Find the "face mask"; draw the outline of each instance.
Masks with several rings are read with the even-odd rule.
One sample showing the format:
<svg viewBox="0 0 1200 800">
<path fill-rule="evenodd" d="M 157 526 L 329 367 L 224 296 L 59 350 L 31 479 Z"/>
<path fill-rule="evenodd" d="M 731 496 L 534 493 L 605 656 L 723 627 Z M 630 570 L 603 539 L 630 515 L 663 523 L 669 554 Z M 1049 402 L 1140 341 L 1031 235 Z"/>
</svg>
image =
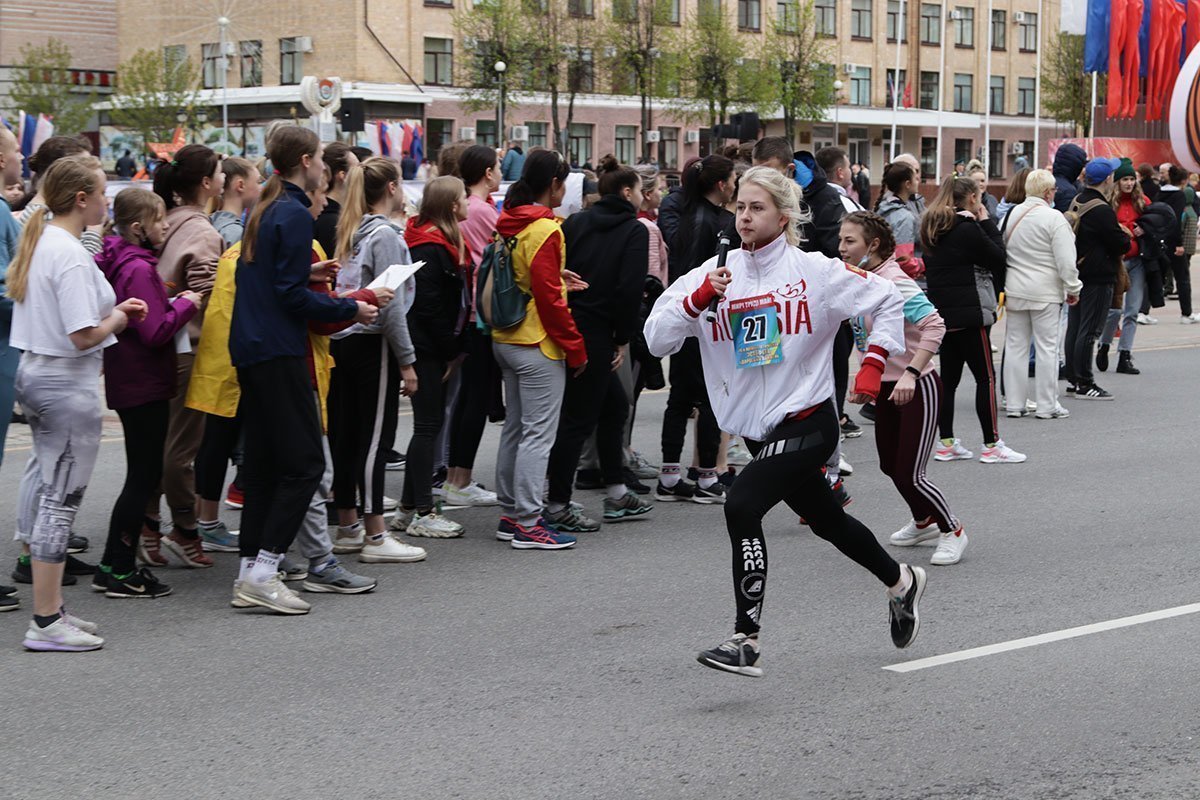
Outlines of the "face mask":
<svg viewBox="0 0 1200 800">
<path fill-rule="evenodd" d="M 868 269 L 868 265 L 872 254 L 874 251 L 873 247 L 867 251 L 867 253 L 859 260 L 858 267 L 865 270 Z"/>
</svg>

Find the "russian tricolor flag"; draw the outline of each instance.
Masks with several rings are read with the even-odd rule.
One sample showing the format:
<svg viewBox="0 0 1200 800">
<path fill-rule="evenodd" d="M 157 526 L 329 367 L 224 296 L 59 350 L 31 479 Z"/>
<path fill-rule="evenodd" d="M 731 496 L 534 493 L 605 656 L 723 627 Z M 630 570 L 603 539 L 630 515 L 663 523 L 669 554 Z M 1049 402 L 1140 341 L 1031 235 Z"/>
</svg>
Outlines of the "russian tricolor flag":
<svg viewBox="0 0 1200 800">
<path fill-rule="evenodd" d="M 24 159 L 23 166 L 24 175 L 28 177 L 30 173 L 28 167 L 29 159 L 45 141 L 54 135 L 54 127 L 49 117 L 40 114 L 35 117 L 20 111 L 18 121 L 17 136 Z"/>
</svg>

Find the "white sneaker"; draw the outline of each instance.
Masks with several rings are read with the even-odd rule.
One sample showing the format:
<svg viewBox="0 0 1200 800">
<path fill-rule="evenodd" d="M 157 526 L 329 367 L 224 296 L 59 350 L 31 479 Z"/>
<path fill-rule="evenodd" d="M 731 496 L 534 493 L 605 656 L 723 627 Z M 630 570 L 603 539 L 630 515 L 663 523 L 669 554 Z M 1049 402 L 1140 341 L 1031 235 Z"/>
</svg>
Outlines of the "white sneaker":
<svg viewBox="0 0 1200 800">
<path fill-rule="evenodd" d="M 753 457 L 747 448 L 738 440 L 728 448 L 726 460 L 729 465 L 740 466 L 749 464 Z"/>
<path fill-rule="evenodd" d="M 399 502 L 393 498 L 384 495 L 383 500 L 383 508 L 385 512 L 395 512 L 399 507 Z"/>
<path fill-rule="evenodd" d="M 1195 324 L 1200 321 L 1200 319 L 1197 319 L 1194 314 L 1193 316 L 1182 316 L 1179 323 L 1187 325 Z"/>
<path fill-rule="evenodd" d="M 901 529 L 892 534 L 889 539 L 892 545 L 906 547 L 915 545 L 938 538 L 941 534 L 932 516 L 923 524 L 915 519 L 911 520 Z"/>
<path fill-rule="evenodd" d="M 498 499 L 496 493 L 485 489 L 477 483 L 473 481 L 464 487 L 455 487 L 448 484 L 444 486 L 444 496 L 445 504 L 449 506 L 472 507 L 498 506 Z"/>
<path fill-rule="evenodd" d="M 965 448 L 962 444 L 960 439 L 954 438 L 951 445 L 946 445 L 939 440 L 935 455 L 935 460 L 945 462 L 956 460 L 967 460 L 973 458 L 973 452 Z"/>
<path fill-rule="evenodd" d="M 230 606 L 234 608 L 249 608 L 255 605 L 239 598 L 239 593 L 241 586 L 241 581 L 235 579 L 233 586 L 233 591 Z"/>
<path fill-rule="evenodd" d="M 338 554 L 355 553 L 361 551 L 364 545 L 365 532 L 360 522 L 350 526 L 338 526 L 336 534 L 333 540 L 333 553 Z"/>
<path fill-rule="evenodd" d="M 1027 460 L 1027 456 L 1011 449 L 1001 440 L 997 440 L 992 447 L 985 446 L 982 451 L 979 460 L 982 463 L 1022 463 Z"/>
<path fill-rule="evenodd" d="M 1070 412 L 1060 404 L 1056 404 L 1055 409 L 1049 413 L 1045 414 L 1039 413 L 1035 415 L 1037 419 L 1055 419 L 1066 418 L 1070 416 Z"/>
<path fill-rule="evenodd" d="M 1158 319 L 1145 314 L 1139 313 L 1136 320 L 1137 324 L 1146 325 L 1154 325 L 1158 324 Z"/>
<path fill-rule="evenodd" d="M 432 510 L 428 515 L 416 515 L 408 527 L 407 532 L 409 536 L 432 538 L 454 538 L 462 536 L 465 528 L 460 524 L 449 519 Z"/>
<path fill-rule="evenodd" d="M 415 510 L 400 510 L 394 518 L 389 526 L 389 530 L 399 532 L 406 532 L 416 514 Z"/>
<path fill-rule="evenodd" d="M 249 579 L 236 583 L 235 599 L 254 606 L 259 606 L 286 615 L 300 615 L 309 613 L 311 605 L 299 597 L 287 587 L 277 573 L 264 583 L 257 583 Z"/>
<path fill-rule="evenodd" d="M 65 610 L 61 612 L 63 618 L 70 624 L 86 633 L 94 635 L 98 634 L 99 626 L 97 623 L 86 621 L 73 615 L 68 613 Z"/>
<path fill-rule="evenodd" d="M 40 627 L 31 619 L 22 645 L 28 650 L 51 652 L 82 652 L 100 649 L 104 643 L 104 639 L 80 629 L 71 623 L 67 617 L 61 617 L 52 624 L 44 628 Z"/>
<path fill-rule="evenodd" d="M 1025 405 L 1025 411 L 1028 413 L 1033 413 L 1037 410 L 1037 405 L 1035 401 L 1027 399 Z"/>
<path fill-rule="evenodd" d="M 853 473 L 853 468 L 849 462 L 845 460 L 844 456 L 839 456 L 839 466 L 838 471 L 841 476 L 851 476 Z"/>
<path fill-rule="evenodd" d="M 393 537 L 385 535 L 380 541 L 376 542 L 367 541 L 359 554 L 358 561 L 365 563 L 408 563 L 422 561 L 427 557 L 427 552 L 422 548 L 410 545 L 400 541 Z"/>
<path fill-rule="evenodd" d="M 933 554 L 930 563 L 934 565 L 953 565 L 960 561 L 968 543 L 968 539 L 961 526 L 956 531 L 941 533 L 937 548 Z"/>
</svg>

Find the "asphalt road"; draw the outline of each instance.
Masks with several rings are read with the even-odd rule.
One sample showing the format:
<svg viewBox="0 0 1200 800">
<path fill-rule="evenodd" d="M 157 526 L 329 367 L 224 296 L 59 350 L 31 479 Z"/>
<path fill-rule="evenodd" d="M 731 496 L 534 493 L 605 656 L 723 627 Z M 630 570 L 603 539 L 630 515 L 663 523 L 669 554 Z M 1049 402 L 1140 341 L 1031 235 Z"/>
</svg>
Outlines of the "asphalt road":
<svg viewBox="0 0 1200 800">
<path fill-rule="evenodd" d="M 772 566 L 763 630 L 765 679 L 753 680 L 705 670 L 693 654 L 724 639 L 733 622 L 727 539 L 719 508 L 660 504 L 650 520 L 606 527 L 566 552 L 515 551 L 493 539 L 494 510 L 453 511 L 469 530 L 462 540 L 425 542 L 430 559 L 417 565 L 363 565 L 361 571 L 382 578 L 378 592 L 363 596 L 306 595 L 315 608 L 308 617 L 282 618 L 227 607 L 236 557 L 220 556 L 215 570 L 164 572 L 176 594 L 157 601 L 108 601 L 82 583 L 65 594 L 73 612 L 103 624 L 104 650 L 80 655 L 28 654 L 19 649 L 28 609 L 0 615 L 0 661 L 3 683 L 0 798 L 655 798 L 1188 798 L 1200 795 L 1195 654 L 1200 647 L 1200 617 L 1193 614 L 899 675 L 882 668 L 901 662 L 1196 602 L 1196 420 L 1200 388 L 1195 329 L 1163 324 L 1143 338 L 1154 350 L 1138 354 L 1141 377 L 1103 376 L 1115 403 L 1072 401 L 1067 421 L 1001 420 L 1004 439 L 1030 456 L 1026 465 L 933 464 L 930 471 L 966 524 L 972 543 L 961 565 L 930 569 L 920 638 L 903 653 L 889 644 L 883 591 L 873 579 L 778 509 L 766 521 Z M 907 520 L 900 498 L 879 471 L 870 429 L 850 443 L 852 512 L 884 538 Z M 122 473 L 122 445 L 107 442 L 77 525 L 99 548 Z M 1 475 L 0 519 L 12 519 L 23 434 L 16 428 Z M 664 394 L 645 397 L 634 444 L 653 455 Z M 959 435 L 978 450 L 968 385 L 958 401 Z M 498 426 L 489 426 L 479 474 L 489 484 Z M 931 548 L 893 553 L 927 561 Z M 577 496 L 598 513 L 599 492 Z M 388 494 L 399 496 L 401 475 L 392 473 Z"/>
</svg>

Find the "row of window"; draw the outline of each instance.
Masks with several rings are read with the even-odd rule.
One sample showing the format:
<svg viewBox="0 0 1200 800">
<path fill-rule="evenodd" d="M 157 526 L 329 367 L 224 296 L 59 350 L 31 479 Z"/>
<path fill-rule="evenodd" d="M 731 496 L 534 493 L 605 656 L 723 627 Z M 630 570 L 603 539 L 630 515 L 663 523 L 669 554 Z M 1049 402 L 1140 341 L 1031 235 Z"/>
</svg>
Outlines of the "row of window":
<svg viewBox="0 0 1200 800">
<path fill-rule="evenodd" d="M 948 19 L 943 16 L 943 4 L 922 2 L 904 2 L 902 16 L 900 0 L 887 0 L 886 23 L 886 37 L 889 42 L 895 42 L 897 27 L 901 30 L 902 41 L 907 42 L 908 18 L 911 7 L 919 4 L 920 19 L 919 32 L 921 45 L 942 45 L 943 30 L 947 22 L 952 26 L 953 43 L 956 47 L 971 48 L 975 47 L 975 6 L 955 6 Z M 852 39 L 873 40 L 873 19 L 875 0 L 850 0 L 850 35 Z M 814 21 L 817 34 L 830 37 L 837 37 L 838 0 L 814 0 Z M 1021 52 L 1035 52 L 1038 44 L 1038 14 L 1034 12 L 1020 12 L 1016 14 L 1018 46 Z M 991 17 L 991 47 L 995 50 L 1007 50 L 1008 12 L 1004 10 L 993 10 Z M 739 8 L 742 2 L 758 2 L 758 0 L 739 0 Z M 780 0 L 781 16 L 785 2 Z"/>
<path fill-rule="evenodd" d="M 1029 163 L 1033 163 L 1034 144 L 1032 140 L 1026 140 L 1010 143 L 1003 140 L 989 140 L 988 145 L 988 168 L 989 178 L 1000 179 L 1007 177 L 1005 169 L 1009 159 L 1015 160 L 1017 155 L 1014 151 L 1018 148 Z M 936 175 L 937 137 L 921 137 L 921 157 L 922 173 L 927 176 Z M 981 157 L 982 153 L 976 150 L 974 139 L 956 138 L 954 142 L 954 160 L 964 162 Z M 1011 145 L 1021 145 L 1016 149 Z"/>
<path fill-rule="evenodd" d="M 259 87 L 263 85 L 263 40 L 245 40 L 226 46 L 235 52 L 239 69 L 239 82 L 232 84 L 226 83 L 228 78 L 224 76 L 228 65 L 218 43 L 201 43 L 202 88 L 213 89 L 231 85 L 246 87 Z M 302 37 L 279 38 L 279 84 L 284 85 L 298 85 L 304 75 Z M 186 45 L 172 45 L 164 48 L 164 59 L 168 65 L 181 62 L 187 59 Z"/>
<path fill-rule="evenodd" d="M 953 77 L 952 111 L 971 113 L 975 110 L 974 93 L 975 75 L 968 73 L 955 73 Z M 866 106 L 871 105 L 871 93 L 872 67 L 856 66 L 850 74 L 848 104 Z M 938 72 L 921 71 L 916 106 L 923 109 L 938 110 L 941 97 L 940 76 Z M 1013 113 L 1022 116 L 1034 116 L 1036 101 L 1036 78 L 1019 77 L 1017 81 L 1016 106 Z M 991 79 L 988 96 L 989 109 L 991 114 L 1005 114 L 1009 112 L 1006 102 L 1006 77 L 993 75 Z M 906 102 L 907 70 L 900 70 L 898 85 L 895 81 L 895 70 L 889 67 L 886 71 L 887 94 L 884 105 L 891 107 L 893 88 L 902 105 Z"/>
</svg>

